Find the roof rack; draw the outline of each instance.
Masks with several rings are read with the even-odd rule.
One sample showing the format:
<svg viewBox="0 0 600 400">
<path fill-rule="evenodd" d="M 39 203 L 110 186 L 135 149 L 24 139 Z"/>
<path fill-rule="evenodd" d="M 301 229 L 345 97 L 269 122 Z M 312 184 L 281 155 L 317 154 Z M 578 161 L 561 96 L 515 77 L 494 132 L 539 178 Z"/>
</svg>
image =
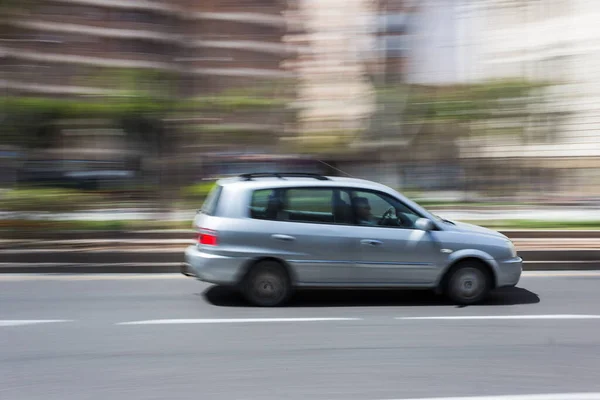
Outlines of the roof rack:
<svg viewBox="0 0 600 400">
<path fill-rule="evenodd" d="M 265 177 L 275 177 L 280 179 L 284 179 L 287 177 L 301 177 L 312 178 L 323 181 L 330 180 L 325 176 L 314 173 L 292 173 L 283 172 L 279 173 L 251 173 L 238 175 L 242 180 L 249 181 L 254 178 Z"/>
</svg>

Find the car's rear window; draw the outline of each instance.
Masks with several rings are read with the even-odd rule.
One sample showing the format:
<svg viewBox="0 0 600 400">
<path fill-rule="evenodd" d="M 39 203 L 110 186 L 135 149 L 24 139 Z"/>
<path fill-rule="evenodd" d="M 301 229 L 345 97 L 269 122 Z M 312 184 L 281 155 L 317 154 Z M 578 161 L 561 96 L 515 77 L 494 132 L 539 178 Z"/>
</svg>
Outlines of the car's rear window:
<svg viewBox="0 0 600 400">
<path fill-rule="evenodd" d="M 208 195 L 200 210 L 201 213 L 211 216 L 215 215 L 221 194 L 222 190 L 222 186 L 219 185 L 215 185 Z"/>
</svg>

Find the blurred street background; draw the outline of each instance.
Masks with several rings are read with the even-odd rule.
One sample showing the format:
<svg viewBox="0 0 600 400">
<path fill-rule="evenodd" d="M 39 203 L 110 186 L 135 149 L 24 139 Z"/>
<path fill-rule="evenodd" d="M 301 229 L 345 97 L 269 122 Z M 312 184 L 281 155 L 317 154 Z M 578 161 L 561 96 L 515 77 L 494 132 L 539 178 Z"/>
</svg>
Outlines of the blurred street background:
<svg viewBox="0 0 600 400">
<path fill-rule="evenodd" d="M 235 0 L 171 1 L 149 0 L 0 0 L 0 217 L 4 230 L 188 228 L 190 214 L 199 207 L 215 178 L 250 171 L 308 171 L 368 178 L 387 184 L 448 217 L 481 221 L 497 227 L 600 227 L 600 139 L 599 30 L 595 28 L 600 2 L 588 0 Z"/>
<path fill-rule="evenodd" d="M 600 0 L 0 0 L 0 400 L 213 399 L 367 400 L 508 395 L 501 400 L 600 400 L 600 189 Z M 456 307 L 438 295 L 412 291 L 366 291 L 298 293 L 287 308 L 249 308 L 235 291 L 199 282 L 179 274 L 184 248 L 195 241 L 191 221 L 218 177 L 269 171 L 311 172 L 371 179 L 391 186 L 442 217 L 495 228 L 514 242 L 525 268 L 519 287 L 497 290 L 482 306 Z"/>
</svg>

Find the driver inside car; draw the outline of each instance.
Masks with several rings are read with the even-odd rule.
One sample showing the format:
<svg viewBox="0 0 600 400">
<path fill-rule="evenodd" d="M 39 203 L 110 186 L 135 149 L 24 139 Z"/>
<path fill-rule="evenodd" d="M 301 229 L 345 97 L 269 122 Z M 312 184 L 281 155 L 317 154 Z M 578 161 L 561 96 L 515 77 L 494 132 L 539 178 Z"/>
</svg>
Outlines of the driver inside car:
<svg viewBox="0 0 600 400">
<path fill-rule="evenodd" d="M 371 211 L 371 207 L 367 198 L 363 197 L 358 197 L 354 199 L 354 204 L 359 225 L 374 226 L 378 225 L 377 218 L 372 215 Z"/>
</svg>

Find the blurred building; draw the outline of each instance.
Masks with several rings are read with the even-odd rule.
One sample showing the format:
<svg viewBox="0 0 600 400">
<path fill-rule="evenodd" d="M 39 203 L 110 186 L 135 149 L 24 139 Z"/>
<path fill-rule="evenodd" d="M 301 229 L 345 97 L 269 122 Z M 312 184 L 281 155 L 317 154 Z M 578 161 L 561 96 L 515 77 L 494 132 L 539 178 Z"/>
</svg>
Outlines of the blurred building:
<svg viewBox="0 0 600 400">
<path fill-rule="evenodd" d="M 488 0 L 420 0 L 413 16 L 412 31 L 410 45 L 410 62 L 407 68 L 407 78 L 411 83 L 429 85 L 450 85 L 458 83 L 467 83 L 474 79 L 474 71 L 479 60 L 475 51 L 486 28 L 486 22 L 482 12 Z"/>
<path fill-rule="evenodd" d="M 115 71 L 125 69 L 174 70 L 173 58 L 179 45 L 179 39 L 175 31 L 179 14 L 177 9 L 167 2 L 136 0 L 111 1 L 89 0 L 45 0 L 19 12 L 12 18 L 0 41 L 1 68 L 3 85 L 7 94 L 60 96 L 111 95 L 122 83 L 117 78 Z"/>
<path fill-rule="evenodd" d="M 180 39 L 177 32 L 180 18 L 180 9 L 170 2 L 139 0 L 44 0 L 31 2 L 14 2 L 0 32 L 0 79 L 4 96 L 37 97 L 51 100 L 61 98 L 107 101 L 131 92 L 139 82 L 132 82 L 133 77 L 144 76 L 145 72 L 174 73 L 180 68 L 174 61 L 180 47 Z M 144 149 L 129 146 L 124 129 L 114 121 L 106 119 L 49 120 L 53 117 L 41 115 L 45 120 L 38 121 L 41 125 L 24 129 L 16 135 L 46 135 L 46 144 L 22 154 L 20 179 L 31 181 L 45 180 L 44 173 L 52 179 L 70 173 L 88 173 L 84 171 L 132 171 L 131 161 L 139 158 Z"/>
<path fill-rule="evenodd" d="M 298 110 L 298 143 L 300 148 L 326 149 L 333 151 L 347 146 L 347 142 L 364 129 L 366 122 L 373 110 L 371 83 L 368 79 L 366 65 L 361 56 L 368 44 L 369 28 L 364 19 L 371 13 L 368 1 L 362 0 L 300 0 L 298 4 L 297 16 L 303 28 L 289 39 L 303 50 L 297 59 L 288 65 L 297 74 L 298 80 L 296 106 Z"/>
<path fill-rule="evenodd" d="M 204 133 L 203 150 L 222 148 L 224 137 L 235 137 L 237 144 L 251 147 L 270 148 L 277 144 L 277 138 L 283 134 L 287 123 L 293 118 L 280 100 L 293 98 L 293 74 L 284 67 L 284 60 L 297 57 L 295 48 L 284 40 L 294 16 L 285 14 L 290 6 L 287 1 L 256 0 L 185 0 L 182 4 L 182 51 L 176 60 L 182 71 L 185 84 L 181 87 L 188 98 L 222 95 L 237 97 L 255 97 L 265 100 L 265 107 L 253 111 L 230 108 L 208 110 L 205 114 L 206 119 L 200 128 Z"/>
<path fill-rule="evenodd" d="M 376 48 L 378 64 L 380 68 L 376 71 L 379 75 L 379 81 L 386 84 L 393 84 L 400 83 L 405 81 L 408 68 L 410 44 L 413 32 L 410 30 L 413 25 L 414 17 L 418 9 L 417 6 L 418 2 L 407 0 L 379 0 L 376 4 L 374 27 L 376 38 Z"/>
<path fill-rule="evenodd" d="M 449 138 L 445 145 L 458 145 L 461 169 L 468 174 L 470 183 L 485 191 L 494 185 L 502 195 L 551 198 L 600 196 L 600 138 L 597 134 L 600 115 L 596 105 L 600 92 L 597 68 L 600 58 L 597 48 L 600 38 L 596 20 L 600 12 L 600 3 L 592 0 L 424 0 L 420 2 L 408 79 L 413 83 L 431 85 L 448 85 L 487 82 L 499 79 L 507 79 L 549 83 L 547 87 L 533 92 L 522 107 L 511 111 L 512 117 L 496 118 L 492 121 L 479 121 L 474 131 L 483 133 Z"/>
<path fill-rule="evenodd" d="M 186 0 L 183 5 L 182 16 L 184 25 L 182 43 L 185 49 L 177 60 L 185 65 L 185 69 L 195 76 L 194 84 L 189 93 L 197 95 L 209 92 L 219 92 L 225 89 L 254 87 L 259 80 L 272 80 L 288 77 L 288 73 L 281 68 L 281 64 L 289 55 L 289 48 L 282 39 L 287 33 L 287 22 L 284 15 L 288 5 L 283 1 L 253 0 Z"/>
<path fill-rule="evenodd" d="M 218 96 L 228 96 L 219 107 L 192 109 L 171 119 L 187 132 L 188 150 L 192 152 L 224 150 L 229 147 L 252 148 L 274 147 L 285 128 L 296 116 L 287 110 L 286 101 L 293 98 L 292 72 L 285 68 L 284 60 L 297 57 L 295 47 L 284 39 L 294 19 L 285 13 L 289 6 L 286 1 L 252 0 L 176 0 L 45 0 L 14 8 L 16 14 L 10 18 L 8 28 L 0 30 L 0 80 L 4 95 L 94 99 L 130 95 L 140 88 L 149 89 L 162 96 L 166 90 L 179 99 L 203 101 Z M 89 136 L 82 141 L 72 132 L 61 142 L 62 146 L 89 144 L 88 150 L 100 148 Z M 108 150 L 124 141 L 115 139 Z"/>
<path fill-rule="evenodd" d="M 476 20 L 485 29 L 480 32 L 477 46 L 479 79 L 518 76 L 534 81 L 543 81 L 552 84 L 527 108 L 528 116 L 520 123 L 526 128 L 520 137 L 504 136 L 472 148 L 466 155 L 470 157 L 498 160 L 514 160 L 513 163 L 537 167 L 537 172 L 528 179 L 532 190 L 542 189 L 554 194 L 576 197 L 600 195 L 600 111 L 597 105 L 600 100 L 600 54 L 598 47 L 600 36 L 597 20 L 600 15 L 600 2 L 592 0 L 505 1 L 491 0 L 464 8 L 462 17 Z M 541 181 L 549 184 L 540 186 Z"/>
<path fill-rule="evenodd" d="M 375 36 L 374 47 L 375 52 L 369 61 L 373 67 L 371 71 L 371 78 L 379 93 L 377 101 L 377 112 L 373 118 L 374 123 L 370 132 L 373 139 L 386 142 L 384 148 L 395 142 L 403 147 L 407 139 L 401 130 L 403 111 L 402 107 L 405 102 L 407 76 L 410 59 L 412 55 L 410 51 L 414 33 L 410 30 L 414 25 L 414 19 L 418 9 L 417 2 L 405 0 L 381 0 L 376 3 L 372 28 Z"/>
<path fill-rule="evenodd" d="M 288 38 L 303 50 L 295 62 L 289 63 L 298 76 L 297 97 L 298 120 L 296 142 L 298 148 L 320 153 L 323 158 L 346 170 L 352 169 L 360 162 L 360 171 L 351 173 L 361 176 L 377 177 L 384 181 L 397 175 L 394 167 L 395 159 L 387 159 L 382 168 L 380 157 L 388 150 L 394 151 L 403 140 L 400 124 L 402 93 L 394 98 L 378 96 L 382 91 L 403 85 L 408 61 L 410 57 L 408 50 L 411 19 L 416 2 L 403 0 L 331 0 L 327 1 L 303 0 L 298 2 L 298 19 L 305 30 Z"/>
</svg>

